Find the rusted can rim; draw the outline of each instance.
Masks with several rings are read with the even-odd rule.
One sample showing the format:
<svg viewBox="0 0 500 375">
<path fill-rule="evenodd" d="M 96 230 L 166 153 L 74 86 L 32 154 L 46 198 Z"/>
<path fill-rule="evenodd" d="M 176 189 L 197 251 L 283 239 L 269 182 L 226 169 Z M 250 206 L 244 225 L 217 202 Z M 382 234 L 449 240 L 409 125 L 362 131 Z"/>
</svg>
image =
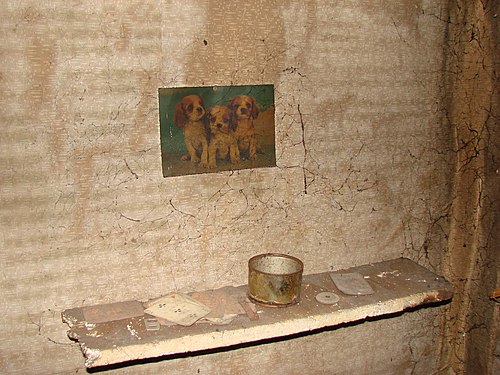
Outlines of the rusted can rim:
<svg viewBox="0 0 500 375">
<path fill-rule="evenodd" d="M 250 301 L 251 301 L 256 304 L 266 307 L 288 307 L 296 304 L 301 301 L 300 300 L 300 296 L 293 298 L 291 302 L 282 303 L 273 301 L 266 301 L 259 299 L 254 296 L 252 296 L 248 291 L 247 295 Z"/>
<path fill-rule="evenodd" d="M 293 256 L 287 254 L 277 253 L 264 253 L 256 255 L 249 259 L 248 264 L 249 269 L 256 272 L 266 275 L 275 276 L 285 276 L 289 275 L 302 274 L 304 266 L 301 260 Z M 252 263 L 257 260 L 266 257 L 276 257 L 287 258 L 292 260 L 298 264 L 299 268 L 296 272 L 283 273 L 279 274 L 280 273 L 273 273 L 261 271 L 251 267 Z"/>
</svg>

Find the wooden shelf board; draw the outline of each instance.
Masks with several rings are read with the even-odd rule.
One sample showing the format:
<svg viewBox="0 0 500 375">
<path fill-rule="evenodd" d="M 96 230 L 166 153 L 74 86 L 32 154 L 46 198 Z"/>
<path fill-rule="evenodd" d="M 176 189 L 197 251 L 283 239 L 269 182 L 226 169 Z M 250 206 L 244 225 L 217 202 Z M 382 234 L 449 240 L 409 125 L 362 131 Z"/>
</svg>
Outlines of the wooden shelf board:
<svg viewBox="0 0 500 375">
<path fill-rule="evenodd" d="M 283 308 L 257 306 L 259 319 L 251 321 L 246 315 L 238 315 L 230 324 L 220 325 L 205 323 L 196 323 L 192 326 L 162 325 L 158 331 L 148 331 L 145 327 L 145 316 L 140 316 L 107 322 L 90 323 L 84 319 L 84 306 L 66 310 L 62 313 L 63 320 L 70 325 L 68 336 L 79 343 L 86 360 L 85 365 L 90 368 L 130 361 L 227 347 L 297 334 L 374 317 L 397 313 L 408 309 L 451 300 L 453 293 L 451 285 L 443 278 L 407 259 L 401 258 L 335 272 L 360 272 L 374 290 L 374 294 L 355 296 L 343 294 L 337 289 L 328 272 L 304 276 L 302 286 L 300 303 Z M 322 291 L 334 292 L 341 298 L 336 305 L 325 305 L 317 302 L 315 296 Z M 232 296 L 246 296 L 247 286 L 221 288 L 224 292 Z"/>
</svg>

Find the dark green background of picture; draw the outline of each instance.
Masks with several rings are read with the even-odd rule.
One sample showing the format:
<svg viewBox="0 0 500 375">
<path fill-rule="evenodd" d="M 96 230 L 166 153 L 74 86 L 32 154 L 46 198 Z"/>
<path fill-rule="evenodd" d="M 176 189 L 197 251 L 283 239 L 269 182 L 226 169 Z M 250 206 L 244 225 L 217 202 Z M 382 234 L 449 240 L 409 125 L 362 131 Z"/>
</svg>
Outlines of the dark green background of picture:
<svg viewBox="0 0 500 375">
<path fill-rule="evenodd" d="M 177 127 L 173 121 L 176 105 L 185 95 L 198 94 L 202 97 L 206 108 L 216 105 L 226 105 L 230 99 L 238 95 L 248 95 L 255 98 L 261 111 L 265 111 L 274 104 L 274 89 L 273 85 L 248 85 L 244 86 L 223 86 L 172 88 L 159 88 L 159 105 L 160 131 L 162 152 L 178 154 L 187 152 L 183 137 L 182 130 Z"/>
</svg>

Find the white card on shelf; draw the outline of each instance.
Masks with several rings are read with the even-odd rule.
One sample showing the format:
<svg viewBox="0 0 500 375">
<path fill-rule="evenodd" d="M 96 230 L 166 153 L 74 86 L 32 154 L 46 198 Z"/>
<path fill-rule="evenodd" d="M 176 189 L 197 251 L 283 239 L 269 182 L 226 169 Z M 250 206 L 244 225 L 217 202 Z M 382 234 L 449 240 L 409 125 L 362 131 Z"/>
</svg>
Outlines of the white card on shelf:
<svg viewBox="0 0 500 375">
<path fill-rule="evenodd" d="M 205 305 L 184 294 L 178 293 L 175 293 L 162 297 L 157 300 L 145 310 L 146 313 L 184 326 L 189 326 L 193 324 L 198 320 L 209 314 L 211 310 Z"/>
</svg>

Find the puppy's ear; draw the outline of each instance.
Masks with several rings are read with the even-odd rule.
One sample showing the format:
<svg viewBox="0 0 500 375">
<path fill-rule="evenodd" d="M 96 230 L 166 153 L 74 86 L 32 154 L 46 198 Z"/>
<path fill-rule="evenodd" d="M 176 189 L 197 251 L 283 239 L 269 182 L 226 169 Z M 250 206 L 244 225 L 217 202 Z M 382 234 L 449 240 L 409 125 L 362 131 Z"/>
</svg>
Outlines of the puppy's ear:
<svg viewBox="0 0 500 375">
<path fill-rule="evenodd" d="M 206 108 L 202 98 L 199 94 L 198 96 L 199 100 L 199 104 L 205 109 Z"/>
<path fill-rule="evenodd" d="M 208 111 L 206 108 L 202 98 L 200 95 L 198 95 L 199 101 L 200 106 L 203 108 L 204 112 L 201 118 L 200 119 L 203 124 L 207 125 L 207 121 Z"/>
<path fill-rule="evenodd" d="M 211 131 L 210 124 L 208 118 L 210 116 L 205 115 L 203 119 L 202 120 L 203 127 L 205 132 L 205 136 L 206 136 L 208 142 L 210 142 L 211 135 Z"/>
<path fill-rule="evenodd" d="M 175 112 L 174 115 L 174 123 L 180 128 L 184 128 L 188 120 L 183 108 L 182 103 L 182 101 L 179 101 L 176 106 Z"/>
<path fill-rule="evenodd" d="M 254 97 L 251 97 L 252 103 L 252 109 L 251 114 L 254 119 L 258 117 L 259 113 L 259 109 L 257 105 L 257 103 Z"/>
<path fill-rule="evenodd" d="M 235 131 L 237 127 L 237 120 L 236 111 L 234 110 L 230 107 L 231 110 L 229 112 L 229 128 L 233 131 Z"/>
<path fill-rule="evenodd" d="M 201 120 L 204 125 L 206 129 L 208 129 L 210 128 L 210 124 L 211 112 L 212 108 L 207 108 L 209 109 L 206 109 L 205 113 Z"/>
<path fill-rule="evenodd" d="M 227 105 L 229 109 L 229 128 L 233 131 L 235 131 L 237 126 L 237 122 L 236 113 L 234 105 L 235 98 L 230 98 Z"/>
</svg>

